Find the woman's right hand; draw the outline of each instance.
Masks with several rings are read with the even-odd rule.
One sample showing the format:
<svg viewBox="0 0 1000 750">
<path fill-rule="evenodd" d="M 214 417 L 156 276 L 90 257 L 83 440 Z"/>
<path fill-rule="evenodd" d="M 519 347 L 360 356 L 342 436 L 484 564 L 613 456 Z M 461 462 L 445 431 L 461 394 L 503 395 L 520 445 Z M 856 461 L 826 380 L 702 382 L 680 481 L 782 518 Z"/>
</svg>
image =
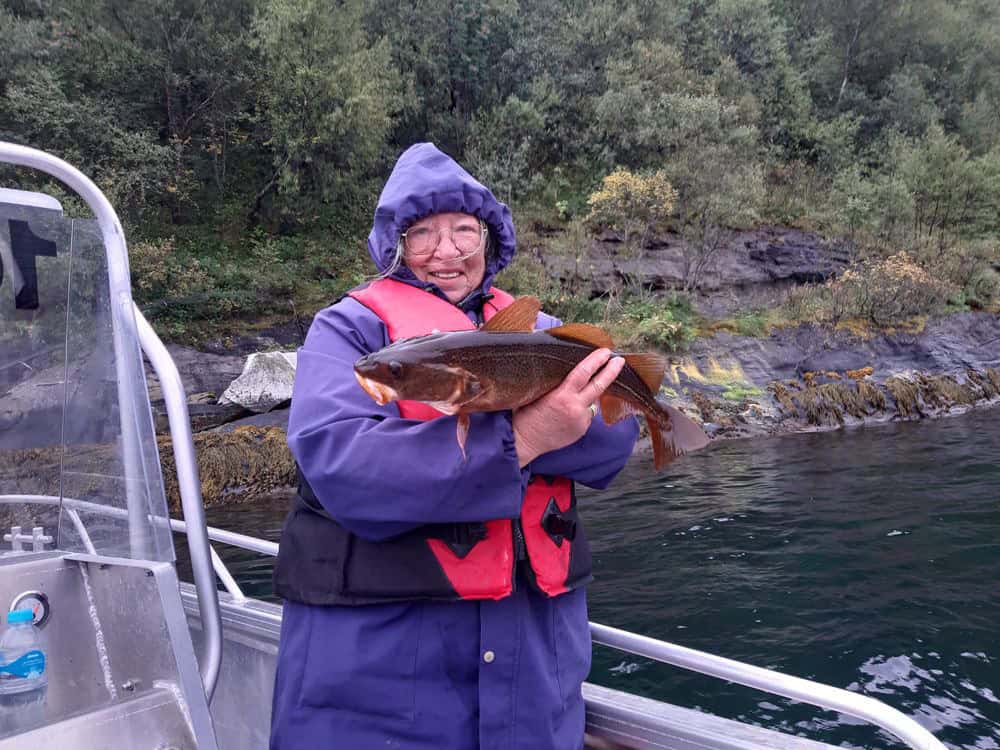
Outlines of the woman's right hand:
<svg viewBox="0 0 1000 750">
<path fill-rule="evenodd" d="M 539 456 L 574 443 L 582 437 L 589 427 L 596 413 L 591 407 L 611 384 L 626 364 L 622 357 L 613 357 L 609 349 L 597 349 L 586 357 L 569 373 L 561 384 L 537 400 L 513 411 L 513 428 L 519 463 L 522 468 Z"/>
</svg>

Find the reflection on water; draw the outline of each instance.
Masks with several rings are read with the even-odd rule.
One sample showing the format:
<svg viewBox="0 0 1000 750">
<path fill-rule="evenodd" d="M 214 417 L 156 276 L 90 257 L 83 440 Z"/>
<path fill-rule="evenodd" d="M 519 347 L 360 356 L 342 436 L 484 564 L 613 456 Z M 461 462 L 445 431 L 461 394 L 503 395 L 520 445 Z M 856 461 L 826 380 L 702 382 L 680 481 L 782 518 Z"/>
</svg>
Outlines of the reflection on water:
<svg viewBox="0 0 1000 750">
<path fill-rule="evenodd" d="M 868 694 L 906 712 L 952 747 L 1000 749 L 1000 465 L 1000 429 L 995 411 L 932 422 L 721 444 L 680 461 L 663 474 L 653 473 L 648 459 L 635 459 L 607 492 L 580 492 L 594 550 L 596 579 L 590 590 L 591 618 L 600 622 Z M 591 681 L 850 747 L 893 747 L 891 739 L 855 720 L 598 647 Z M 209 523 L 277 540 L 288 499 L 274 498 L 265 503 L 211 510 Z M 269 596 L 271 561 L 228 547 L 220 550 L 248 594 Z"/>
</svg>

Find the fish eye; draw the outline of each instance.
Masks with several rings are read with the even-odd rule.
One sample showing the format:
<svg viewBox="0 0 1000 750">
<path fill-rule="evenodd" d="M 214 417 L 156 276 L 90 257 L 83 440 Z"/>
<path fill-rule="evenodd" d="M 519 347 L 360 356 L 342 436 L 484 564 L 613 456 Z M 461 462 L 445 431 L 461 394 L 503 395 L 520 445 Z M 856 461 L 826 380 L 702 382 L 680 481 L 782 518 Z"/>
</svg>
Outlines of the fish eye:
<svg viewBox="0 0 1000 750">
<path fill-rule="evenodd" d="M 388 367 L 389 371 L 392 376 L 397 378 L 402 376 L 403 372 L 403 368 L 402 364 L 397 361 L 393 360 L 389 362 Z"/>
</svg>

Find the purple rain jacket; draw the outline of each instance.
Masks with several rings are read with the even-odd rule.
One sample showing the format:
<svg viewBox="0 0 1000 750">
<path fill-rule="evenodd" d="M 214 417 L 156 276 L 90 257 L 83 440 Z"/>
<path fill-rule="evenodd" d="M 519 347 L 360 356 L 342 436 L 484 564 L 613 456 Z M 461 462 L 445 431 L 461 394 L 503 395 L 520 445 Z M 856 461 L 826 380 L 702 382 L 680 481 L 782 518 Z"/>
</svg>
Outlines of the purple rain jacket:
<svg viewBox="0 0 1000 750">
<path fill-rule="evenodd" d="M 323 607 L 285 601 L 272 715 L 271 748 L 283 750 L 312 747 L 499 750 L 583 747 L 584 713 L 581 686 L 590 669 L 591 646 L 583 588 L 549 600 L 519 580 L 513 595 L 498 601 L 425 602 Z M 456 444 L 454 416 L 421 422 L 401 419 L 395 403 L 380 407 L 359 387 L 352 373 L 355 360 L 390 343 L 384 325 L 370 310 L 348 296 L 317 314 L 299 354 L 288 431 L 289 448 L 324 509 L 344 527 L 369 541 L 387 539 L 424 524 L 513 518 L 519 513 L 524 488 L 532 473 L 562 475 L 594 488 L 605 488 L 626 463 L 638 433 L 634 418 L 610 427 L 597 419 L 577 443 L 541 456 L 523 470 L 518 465 L 509 413 L 472 414 L 465 459 Z M 432 213 L 462 211 L 487 221 L 494 244 L 482 286 L 459 305 L 474 320 L 495 274 L 511 261 L 516 247 L 510 210 L 448 156 L 426 142 L 410 147 L 399 159 L 381 194 L 367 246 L 380 272 L 391 265 L 400 233 L 412 222 Z M 434 285 L 419 281 L 404 265 L 392 277 L 444 296 Z M 558 320 L 542 314 L 540 327 L 558 325 Z"/>
</svg>

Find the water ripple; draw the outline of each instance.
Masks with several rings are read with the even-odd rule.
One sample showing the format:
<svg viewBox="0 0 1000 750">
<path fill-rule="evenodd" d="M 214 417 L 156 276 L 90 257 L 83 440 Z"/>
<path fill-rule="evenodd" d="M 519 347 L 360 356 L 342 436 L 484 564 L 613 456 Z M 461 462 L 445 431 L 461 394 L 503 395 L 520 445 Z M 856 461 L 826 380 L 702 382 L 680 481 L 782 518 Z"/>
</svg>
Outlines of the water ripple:
<svg viewBox="0 0 1000 750">
<path fill-rule="evenodd" d="M 591 619 L 871 695 L 915 718 L 950 747 L 1000 750 L 1000 500 L 1000 421 L 996 412 L 973 412 L 958 418 L 719 444 L 679 461 L 662 474 L 653 473 L 648 458 L 633 461 L 607 491 L 578 493 L 594 554 L 596 579 L 590 590 Z M 598 647 L 590 680 L 853 749 L 899 747 L 887 735 L 857 720 L 622 654 Z M 210 524 L 277 540 L 288 498 L 275 498 L 272 502 L 209 510 Z M 249 594 L 270 597 L 271 561 L 222 546 L 219 550 Z"/>
</svg>

